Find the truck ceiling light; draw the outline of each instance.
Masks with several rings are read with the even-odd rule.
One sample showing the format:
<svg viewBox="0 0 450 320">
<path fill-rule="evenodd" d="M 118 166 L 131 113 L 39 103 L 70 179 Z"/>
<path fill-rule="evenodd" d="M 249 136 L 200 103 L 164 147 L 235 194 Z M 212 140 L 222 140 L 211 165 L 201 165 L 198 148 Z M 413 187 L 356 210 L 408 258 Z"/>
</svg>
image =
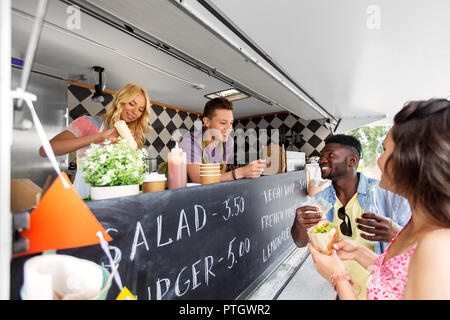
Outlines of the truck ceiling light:
<svg viewBox="0 0 450 320">
<path fill-rule="evenodd" d="M 230 101 L 233 101 L 248 98 L 251 96 L 234 88 L 229 88 L 231 89 L 223 90 L 218 92 L 212 93 L 205 95 L 205 97 L 209 99 L 213 99 L 219 97 L 223 97 Z"/>
</svg>

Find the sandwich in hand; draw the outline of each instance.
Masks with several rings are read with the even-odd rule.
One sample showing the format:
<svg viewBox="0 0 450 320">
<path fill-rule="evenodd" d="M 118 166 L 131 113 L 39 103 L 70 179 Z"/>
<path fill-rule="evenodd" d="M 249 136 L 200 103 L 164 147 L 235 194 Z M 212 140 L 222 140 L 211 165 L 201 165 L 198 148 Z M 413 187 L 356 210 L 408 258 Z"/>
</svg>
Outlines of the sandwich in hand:
<svg viewBox="0 0 450 320">
<path fill-rule="evenodd" d="M 331 255 L 332 251 L 333 244 L 337 242 L 339 237 L 338 231 L 334 224 L 327 220 L 323 220 L 309 229 L 307 233 L 312 244 L 314 248 L 322 253 L 327 255 Z"/>
</svg>

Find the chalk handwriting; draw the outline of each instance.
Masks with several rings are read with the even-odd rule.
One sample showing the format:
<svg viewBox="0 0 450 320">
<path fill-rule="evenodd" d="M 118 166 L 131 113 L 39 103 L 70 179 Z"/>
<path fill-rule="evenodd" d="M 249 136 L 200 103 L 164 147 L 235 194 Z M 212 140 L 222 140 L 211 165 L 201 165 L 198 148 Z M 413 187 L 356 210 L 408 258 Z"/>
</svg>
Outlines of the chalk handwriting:
<svg viewBox="0 0 450 320">
<path fill-rule="evenodd" d="M 136 253 L 136 248 L 141 245 L 144 244 L 147 252 L 149 249 L 149 247 L 144 233 L 140 221 L 138 221 L 136 225 L 135 235 L 134 238 L 131 251 L 130 257 L 130 261 L 133 261 L 135 257 Z M 143 240 L 144 241 L 142 241 L 138 243 L 139 239 L 139 235 L 141 235 Z"/>
<path fill-rule="evenodd" d="M 281 233 L 273 239 L 264 247 L 263 246 L 262 254 L 262 258 L 264 264 L 276 250 L 285 242 L 291 239 L 290 231 L 290 227 L 286 227 L 288 228 L 283 229 Z"/>
<path fill-rule="evenodd" d="M 227 199 L 222 203 L 224 204 L 226 209 L 226 213 L 223 216 L 223 220 L 227 221 L 233 216 L 237 216 L 240 214 L 244 213 L 245 207 L 245 202 L 244 197 L 240 196 L 238 196 L 231 199 Z M 233 205 L 233 208 L 230 206 Z"/>
</svg>

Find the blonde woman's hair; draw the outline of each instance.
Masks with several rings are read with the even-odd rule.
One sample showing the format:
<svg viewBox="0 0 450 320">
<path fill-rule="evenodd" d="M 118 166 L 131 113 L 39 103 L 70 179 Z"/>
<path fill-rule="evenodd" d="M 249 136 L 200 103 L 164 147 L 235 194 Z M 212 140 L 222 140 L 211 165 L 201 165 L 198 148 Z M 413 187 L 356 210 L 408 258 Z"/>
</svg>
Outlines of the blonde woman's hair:
<svg viewBox="0 0 450 320">
<path fill-rule="evenodd" d="M 121 114 L 123 110 L 122 103 L 129 103 L 139 94 L 143 95 L 146 101 L 146 105 L 145 110 L 141 116 L 134 121 L 126 124 L 135 135 L 139 149 L 145 143 L 145 134 L 150 128 L 148 123 L 150 116 L 150 109 L 151 103 L 147 91 L 143 88 L 136 84 L 130 83 L 124 86 L 115 94 L 114 99 L 103 118 L 103 124 L 105 128 L 111 128 L 117 121 L 121 120 Z"/>
</svg>

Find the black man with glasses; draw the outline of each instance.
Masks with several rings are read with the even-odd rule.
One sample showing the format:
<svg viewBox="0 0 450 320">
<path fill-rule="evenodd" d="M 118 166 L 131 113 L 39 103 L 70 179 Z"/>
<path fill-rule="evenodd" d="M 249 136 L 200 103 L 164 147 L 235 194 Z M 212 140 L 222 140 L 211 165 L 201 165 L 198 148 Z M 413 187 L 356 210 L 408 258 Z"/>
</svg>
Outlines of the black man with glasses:
<svg viewBox="0 0 450 320">
<path fill-rule="evenodd" d="M 313 198 L 320 198 L 332 204 L 332 208 L 326 213 L 324 218 L 334 223 L 338 228 L 342 236 L 357 241 L 378 254 L 382 253 L 387 245 L 406 223 L 410 217 L 411 211 L 407 199 L 383 189 L 378 186 L 379 181 L 368 177 L 356 170 L 361 156 L 361 144 L 355 137 L 340 134 L 330 136 L 325 141 L 325 145 L 321 152 L 319 164 L 322 178 L 331 180 L 331 185 L 313 196 Z M 306 230 L 320 221 L 322 216 L 317 207 L 305 206 L 297 209 L 296 216 L 291 231 L 293 239 L 297 246 L 304 247 L 309 241 Z M 370 274 L 355 261 L 347 260 L 344 264 L 352 279 L 360 284 L 361 288 L 359 299 L 366 299 L 366 284 Z M 369 192 L 369 188 L 375 188 L 379 212 L 364 212 L 363 208 Z"/>
</svg>

